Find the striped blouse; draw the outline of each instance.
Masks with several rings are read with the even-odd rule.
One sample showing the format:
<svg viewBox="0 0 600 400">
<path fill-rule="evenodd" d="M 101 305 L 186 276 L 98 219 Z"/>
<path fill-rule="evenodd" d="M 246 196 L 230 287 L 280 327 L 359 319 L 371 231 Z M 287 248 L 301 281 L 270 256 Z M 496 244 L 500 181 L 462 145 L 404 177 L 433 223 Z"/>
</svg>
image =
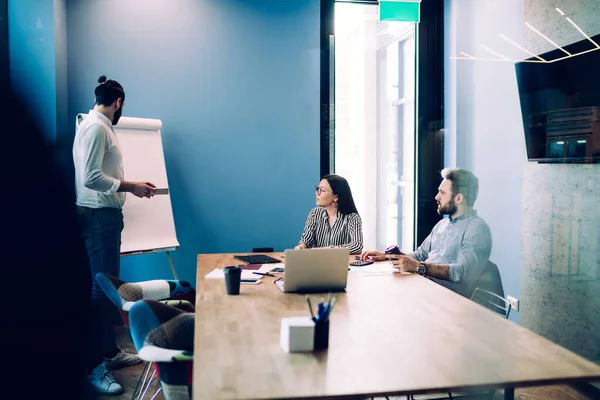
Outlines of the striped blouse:
<svg viewBox="0 0 600 400">
<path fill-rule="evenodd" d="M 311 210 L 307 218 L 304 231 L 299 242 L 305 244 L 307 248 L 336 246 L 335 247 L 349 248 L 351 254 L 360 254 L 363 248 L 363 241 L 362 224 L 360 216 L 356 213 L 345 215 L 339 213 L 335 222 L 331 228 L 329 224 L 329 219 L 327 211 L 324 207 L 316 207 Z"/>
</svg>

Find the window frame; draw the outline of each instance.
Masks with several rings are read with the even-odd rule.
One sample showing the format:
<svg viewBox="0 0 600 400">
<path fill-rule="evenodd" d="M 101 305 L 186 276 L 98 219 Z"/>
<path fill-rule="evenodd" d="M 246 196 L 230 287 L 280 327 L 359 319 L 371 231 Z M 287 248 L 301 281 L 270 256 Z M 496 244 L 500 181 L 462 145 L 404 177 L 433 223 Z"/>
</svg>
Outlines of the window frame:
<svg viewBox="0 0 600 400">
<path fill-rule="evenodd" d="M 416 52 L 415 135 L 416 152 L 415 157 L 415 245 L 418 246 L 426 237 L 441 218 L 437 213 L 434 197 L 440 182 L 440 172 L 444 164 L 444 14 L 444 1 L 423 1 L 421 5 L 420 21 L 415 31 Z M 334 172 L 335 148 L 335 122 L 332 117 L 335 100 L 335 94 L 331 87 L 331 71 L 335 66 L 331 55 L 334 45 L 331 40 L 334 33 L 334 6 L 336 1 L 343 2 L 369 4 L 378 4 L 377 0 L 321 0 L 321 37 L 320 118 L 320 169 L 321 177 Z"/>
</svg>

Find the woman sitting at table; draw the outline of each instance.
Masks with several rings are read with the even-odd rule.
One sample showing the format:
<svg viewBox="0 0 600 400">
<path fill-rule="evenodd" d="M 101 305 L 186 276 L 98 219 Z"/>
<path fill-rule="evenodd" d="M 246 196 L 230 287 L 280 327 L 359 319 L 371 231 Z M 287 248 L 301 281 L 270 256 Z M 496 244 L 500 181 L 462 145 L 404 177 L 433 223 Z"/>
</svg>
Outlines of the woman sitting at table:
<svg viewBox="0 0 600 400">
<path fill-rule="evenodd" d="M 294 249 L 303 249 L 321 247 L 349 248 L 351 254 L 360 254 L 363 248 L 362 222 L 355 205 L 348 182 L 343 177 L 336 175 L 329 175 L 324 177 L 316 187 L 316 207 L 311 210 L 307 218 L 304 230 L 299 243 Z"/>
</svg>

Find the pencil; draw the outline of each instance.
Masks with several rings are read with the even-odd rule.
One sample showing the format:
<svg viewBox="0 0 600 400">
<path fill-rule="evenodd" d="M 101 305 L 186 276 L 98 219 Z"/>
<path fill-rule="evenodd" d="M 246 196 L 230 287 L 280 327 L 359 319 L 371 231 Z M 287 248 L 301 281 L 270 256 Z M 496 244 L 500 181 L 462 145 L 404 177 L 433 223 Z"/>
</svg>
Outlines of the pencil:
<svg viewBox="0 0 600 400">
<path fill-rule="evenodd" d="M 328 312 L 326 318 L 327 319 L 329 319 L 329 315 L 330 315 L 333 308 L 337 301 L 337 295 L 333 300 L 328 310 Z"/>
<path fill-rule="evenodd" d="M 306 295 L 306 300 L 308 304 L 310 313 L 313 320 L 315 319 L 312 308 L 311 302 L 309 297 L 307 296 Z"/>
</svg>

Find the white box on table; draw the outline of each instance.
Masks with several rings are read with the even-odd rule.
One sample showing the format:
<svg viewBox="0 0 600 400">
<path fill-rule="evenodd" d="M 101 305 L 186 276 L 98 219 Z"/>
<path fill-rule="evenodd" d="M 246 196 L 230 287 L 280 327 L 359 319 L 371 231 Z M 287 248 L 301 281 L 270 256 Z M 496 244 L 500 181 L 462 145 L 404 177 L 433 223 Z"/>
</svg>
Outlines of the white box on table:
<svg viewBox="0 0 600 400">
<path fill-rule="evenodd" d="M 299 352 L 312 351 L 314 347 L 314 340 L 315 322 L 309 317 L 290 317 L 281 319 L 281 323 L 280 346 L 287 352 Z"/>
</svg>

